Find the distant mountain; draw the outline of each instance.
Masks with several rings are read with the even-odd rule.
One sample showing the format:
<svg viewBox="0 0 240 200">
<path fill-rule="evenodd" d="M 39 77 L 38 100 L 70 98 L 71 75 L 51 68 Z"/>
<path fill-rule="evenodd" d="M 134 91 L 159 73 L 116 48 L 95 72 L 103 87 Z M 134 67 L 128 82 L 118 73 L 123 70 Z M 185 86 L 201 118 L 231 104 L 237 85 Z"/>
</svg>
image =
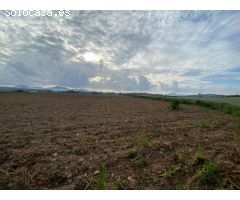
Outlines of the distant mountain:
<svg viewBox="0 0 240 200">
<path fill-rule="evenodd" d="M 74 89 L 74 91 L 82 92 L 87 93 L 91 91 L 84 89 L 83 89 Z"/>
<path fill-rule="evenodd" d="M 44 90 L 44 88 L 40 87 L 35 87 L 24 85 L 17 85 L 14 87 L 13 88 L 24 90 Z"/>
<path fill-rule="evenodd" d="M 46 89 L 57 92 L 62 92 L 70 90 L 69 88 L 61 86 L 56 86 L 47 88 Z"/>
<path fill-rule="evenodd" d="M 22 89 L 31 89 L 31 87 L 26 85 L 17 85 L 13 88 Z"/>
<path fill-rule="evenodd" d="M 3 91 L 16 91 L 20 90 L 32 92 L 39 92 L 43 91 L 52 92 L 72 92 L 85 93 L 89 93 L 91 92 L 85 89 L 77 88 L 70 88 L 62 86 L 56 86 L 44 88 L 45 87 L 35 87 L 24 85 L 15 85 L 17 86 L 9 87 L 0 87 L 0 90 Z"/>
<path fill-rule="evenodd" d="M 0 92 L 13 92 L 17 90 L 17 88 L 10 87 L 6 87 L 2 86 L 4 87 L 0 87 Z"/>
<path fill-rule="evenodd" d="M 172 97 L 177 96 L 183 96 L 183 95 L 175 93 L 176 92 L 171 92 L 173 93 L 169 93 L 165 96 L 174 96 Z"/>
<path fill-rule="evenodd" d="M 187 97 L 199 97 L 197 98 L 202 97 L 222 97 L 226 95 L 212 94 L 198 94 L 196 95 L 187 95 Z"/>
<path fill-rule="evenodd" d="M 53 87 L 46 88 L 44 89 L 50 90 L 56 92 L 71 92 L 71 91 L 75 92 L 79 92 L 86 93 L 91 92 L 85 89 L 75 88 L 70 88 L 62 86 L 55 86 Z"/>
</svg>

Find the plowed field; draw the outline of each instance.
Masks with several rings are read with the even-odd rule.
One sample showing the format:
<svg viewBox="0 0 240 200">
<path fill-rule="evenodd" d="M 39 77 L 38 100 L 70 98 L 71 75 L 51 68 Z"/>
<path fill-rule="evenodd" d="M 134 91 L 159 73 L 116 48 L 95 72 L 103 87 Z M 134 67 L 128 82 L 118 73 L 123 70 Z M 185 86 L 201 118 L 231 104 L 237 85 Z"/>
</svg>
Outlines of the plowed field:
<svg viewBox="0 0 240 200">
<path fill-rule="evenodd" d="M 195 106 L 181 105 L 180 111 L 172 111 L 166 102 L 150 100 L 125 96 L 111 96 L 67 94 L 1 93 L 0 98 L 0 189 L 97 189 L 100 174 L 99 167 L 101 163 L 104 167 L 106 177 L 103 181 L 105 189 L 239 189 L 240 185 L 240 118 L 204 108 Z"/>
</svg>

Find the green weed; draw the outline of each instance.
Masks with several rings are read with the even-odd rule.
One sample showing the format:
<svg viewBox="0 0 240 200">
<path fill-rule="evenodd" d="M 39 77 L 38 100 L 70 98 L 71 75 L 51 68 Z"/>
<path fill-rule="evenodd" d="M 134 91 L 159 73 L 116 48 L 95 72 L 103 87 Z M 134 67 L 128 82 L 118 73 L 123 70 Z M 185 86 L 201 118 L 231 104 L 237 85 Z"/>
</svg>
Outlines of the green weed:
<svg viewBox="0 0 240 200">
<path fill-rule="evenodd" d="M 198 127 L 204 129 L 210 128 L 210 125 L 206 122 L 202 121 L 198 123 Z"/>
<path fill-rule="evenodd" d="M 198 127 L 204 129 L 208 129 L 209 128 L 214 129 L 219 128 L 222 124 L 222 122 L 221 121 L 216 119 L 216 120 L 211 121 L 209 122 L 203 121 L 199 122 Z"/>
<path fill-rule="evenodd" d="M 196 152 L 194 156 L 193 155 L 192 160 L 190 164 L 192 166 L 198 166 L 204 164 L 204 162 L 207 160 L 203 158 L 205 157 L 203 156 L 204 152 L 203 148 L 199 147 Z"/>
<path fill-rule="evenodd" d="M 182 183 L 178 180 L 175 182 L 175 186 L 177 190 L 182 190 L 184 188 Z"/>
<path fill-rule="evenodd" d="M 133 159 L 137 156 L 137 152 L 133 150 L 129 150 L 128 153 L 127 158 L 132 159 Z"/>
<path fill-rule="evenodd" d="M 217 180 L 218 176 L 217 165 L 216 163 L 212 161 L 208 161 L 207 163 L 206 161 L 202 167 L 202 168 L 197 174 L 197 178 L 200 182 L 205 184 L 208 183 L 215 183 Z"/>
<path fill-rule="evenodd" d="M 136 158 L 132 161 L 135 165 L 142 167 L 144 167 L 148 166 L 149 162 L 147 157 L 141 156 Z"/>
<path fill-rule="evenodd" d="M 171 177 L 175 175 L 175 174 L 179 169 L 179 167 L 175 165 L 172 165 L 168 170 L 167 169 L 163 175 L 165 177 Z"/>
<path fill-rule="evenodd" d="M 217 120 L 213 120 L 211 123 L 211 128 L 219 128 L 222 124 L 222 122 L 220 120 L 216 119 Z"/>
<path fill-rule="evenodd" d="M 183 153 L 179 153 L 177 154 L 179 161 L 180 161 L 184 163 L 187 163 L 189 159 L 189 156 L 187 154 Z"/>
<path fill-rule="evenodd" d="M 97 184 L 97 189 L 100 190 L 104 190 L 106 186 L 106 171 L 104 166 L 101 162 L 99 169 L 99 178 Z"/>
<path fill-rule="evenodd" d="M 145 148 L 149 147 L 150 141 L 149 137 L 145 136 L 144 138 L 140 139 L 136 142 L 138 146 L 144 147 Z"/>
</svg>

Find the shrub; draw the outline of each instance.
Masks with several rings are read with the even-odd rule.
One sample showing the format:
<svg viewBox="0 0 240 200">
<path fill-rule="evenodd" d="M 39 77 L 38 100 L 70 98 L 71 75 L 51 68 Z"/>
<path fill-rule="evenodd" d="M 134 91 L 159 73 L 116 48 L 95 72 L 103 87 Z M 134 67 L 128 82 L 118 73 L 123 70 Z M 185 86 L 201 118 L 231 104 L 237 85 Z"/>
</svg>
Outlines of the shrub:
<svg viewBox="0 0 240 200">
<path fill-rule="evenodd" d="M 177 100 L 173 100 L 170 102 L 170 106 L 171 110 L 175 110 L 173 111 L 179 110 L 180 103 L 181 102 Z"/>
</svg>

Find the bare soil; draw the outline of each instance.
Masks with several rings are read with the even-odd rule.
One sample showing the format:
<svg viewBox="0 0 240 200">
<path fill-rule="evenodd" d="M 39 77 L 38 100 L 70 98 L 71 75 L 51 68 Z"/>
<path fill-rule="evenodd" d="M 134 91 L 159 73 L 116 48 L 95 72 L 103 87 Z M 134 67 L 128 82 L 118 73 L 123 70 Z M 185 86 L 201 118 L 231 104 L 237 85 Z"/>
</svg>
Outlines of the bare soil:
<svg viewBox="0 0 240 200">
<path fill-rule="evenodd" d="M 204 108 L 195 106 L 181 105 L 180 111 L 173 111 L 169 109 L 169 103 L 126 96 L 111 96 L 67 94 L 1 93 L 0 98 L 0 189 L 95 189 L 99 178 L 99 167 L 101 162 L 105 167 L 106 172 L 105 189 L 240 189 L 240 118 Z M 203 165 L 210 162 L 215 163 L 215 167 L 213 171 L 213 176 L 200 176 L 201 172 L 207 172 Z"/>
</svg>

